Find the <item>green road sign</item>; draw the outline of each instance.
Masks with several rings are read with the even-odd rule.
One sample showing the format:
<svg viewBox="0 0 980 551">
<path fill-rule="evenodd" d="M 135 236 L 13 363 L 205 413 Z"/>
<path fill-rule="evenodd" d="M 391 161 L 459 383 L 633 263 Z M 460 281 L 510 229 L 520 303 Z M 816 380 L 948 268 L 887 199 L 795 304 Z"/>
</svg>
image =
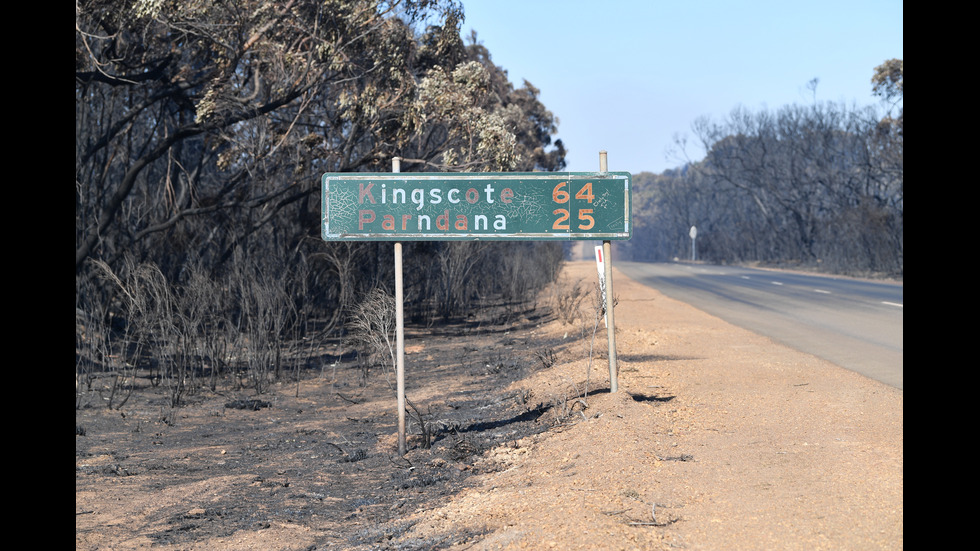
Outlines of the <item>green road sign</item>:
<svg viewBox="0 0 980 551">
<path fill-rule="evenodd" d="M 442 240 L 625 240 L 631 238 L 631 175 L 627 172 L 581 173 L 536 172 L 532 173 L 348 173 L 324 174 L 322 178 L 322 239 L 329 240 L 401 241 Z"/>
</svg>

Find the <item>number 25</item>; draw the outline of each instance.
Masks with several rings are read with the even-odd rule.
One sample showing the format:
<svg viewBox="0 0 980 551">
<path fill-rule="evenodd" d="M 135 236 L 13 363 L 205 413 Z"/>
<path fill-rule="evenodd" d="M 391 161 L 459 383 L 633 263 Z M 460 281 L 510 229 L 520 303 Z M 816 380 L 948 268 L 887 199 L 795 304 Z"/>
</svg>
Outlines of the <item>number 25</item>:
<svg viewBox="0 0 980 551">
<path fill-rule="evenodd" d="M 553 224 L 553 229 L 558 230 L 569 230 L 570 226 L 568 222 L 570 215 L 568 209 L 557 209 L 552 213 L 559 216 Z M 580 209 L 578 212 L 578 220 L 585 222 L 578 225 L 578 229 L 583 230 L 587 230 L 593 228 L 595 222 L 592 214 L 594 209 Z"/>
</svg>

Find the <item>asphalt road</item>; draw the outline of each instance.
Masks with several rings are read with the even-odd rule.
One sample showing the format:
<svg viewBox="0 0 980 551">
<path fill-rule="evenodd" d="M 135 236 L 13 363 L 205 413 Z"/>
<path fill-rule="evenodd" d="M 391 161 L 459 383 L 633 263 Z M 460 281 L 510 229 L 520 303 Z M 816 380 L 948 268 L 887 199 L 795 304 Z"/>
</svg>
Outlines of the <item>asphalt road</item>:
<svg viewBox="0 0 980 551">
<path fill-rule="evenodd" d="M 697 264 L 616 262 L 615 267 L 631 278 L 667 295 L 734 324 L 764 335 L 793 348 L 809 353 L 876 380 L 903 389 L 903 284 L 734 267 Z"/>
</svg>

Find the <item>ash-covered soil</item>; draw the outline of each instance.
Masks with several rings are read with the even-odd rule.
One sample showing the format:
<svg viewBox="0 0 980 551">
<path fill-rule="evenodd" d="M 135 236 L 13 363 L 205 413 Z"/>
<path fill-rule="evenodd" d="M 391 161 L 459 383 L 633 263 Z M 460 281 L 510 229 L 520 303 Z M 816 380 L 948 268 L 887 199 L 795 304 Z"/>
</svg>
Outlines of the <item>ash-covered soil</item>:
<svg viewBox="0 0 980 551">
<path fill-rule="evenodd" d="M 397 454 L 397 415 L 393 373 L 377 365 L 366 371 L 351 350 L 336 348 L 324 353 L 322 369 L 289 376 L 259 396 L 247 389 L 229 390 L 232 381 L 222 381 L 215 393 L 203 387 L 186 397 L 180 408 L 170 409 L 168 389 L 143 377 L 126 405 L 119 410 L 103 408 L 104 396 L 92 391 L 76 414 L 76 543 L 78 549 L 165 547 L 178 549 L 236 547 L 236 542 L 257 540 L 273 549 L 353 548 L 382 546 L 412 526 L 412 521 L 400 521 L 407 513 L 436 506 L 460 491 L 472 476 L 495 471 L 501 466 L 483 454 L 498 446 L 518 447 L 521 440 L 547 431 L 563 422 L 529 389 L 509 389 L 510 384 L 547 365 L 550 355 L 568 341 L 537 331 L 543 310 L 529 313 L 516 324 L 489 328 L 468 324 L 409 331 L 407 337 L 408 453 L 403 457 Z M 417 542 L 417 548 L 433 548 L 479 536 L 463 530 Z"/>
</svg>

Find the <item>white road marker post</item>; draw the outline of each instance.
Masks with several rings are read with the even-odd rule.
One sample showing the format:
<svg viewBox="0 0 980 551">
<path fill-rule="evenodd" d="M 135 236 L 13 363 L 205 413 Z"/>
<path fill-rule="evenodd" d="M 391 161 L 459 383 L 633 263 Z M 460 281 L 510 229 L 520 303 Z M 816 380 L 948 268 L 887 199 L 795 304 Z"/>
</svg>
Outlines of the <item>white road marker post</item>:
<svg viewBox="0 0 980 551">
<path fill-rule="evenodd" d="M 614 316 L 614 303 L 612 269 L 611 246 L 611 240 L 603 240 L 603 258 L 605 278 L 604 286 L 604 302 L 606 306 L 606 324 L 607 328 L 609 372 L 610 378 L 610 393 L 618 393 L 618 372 L 616 350 Z M 607 152 L 603 150 L 600 154 L 600 165 L 599 172 L 603 174 L 608 172 Z"/>
<path fill-rule="evenodd" d="M 603 246 L 599 245 L 594 247 L 594 251 L 597 264 L 597 269 L 599 280 L 599 289 L 601 296 L 602 304 L 601 302 L 602 313 L 604 314 L 606 309 L 605 282 L 605 267 Z M 605 315 L 603 315 L 603 320 L 604 326 L 607 326 Z"/>
<path fill-rule="evenodd" d="M 403 457 L 406 453 L 406 424 L 405 417 L 406 407 L 404 361 L 404 310 L 402 246 L 402 242 L 394 242 L 395 293 L 396 321 L 396 374 L 398 421 L 398 455 Z M 394 157 L 392 161 L 392 172 L 400 173 L 400 157 Z"/>
<path fill-rule="evenodd" d="M 696 244 L 697 230 L 696 226 L 691 226 L 689 233 L 692 243 L 692 262 L 696 260 Z"/>
</svg>

